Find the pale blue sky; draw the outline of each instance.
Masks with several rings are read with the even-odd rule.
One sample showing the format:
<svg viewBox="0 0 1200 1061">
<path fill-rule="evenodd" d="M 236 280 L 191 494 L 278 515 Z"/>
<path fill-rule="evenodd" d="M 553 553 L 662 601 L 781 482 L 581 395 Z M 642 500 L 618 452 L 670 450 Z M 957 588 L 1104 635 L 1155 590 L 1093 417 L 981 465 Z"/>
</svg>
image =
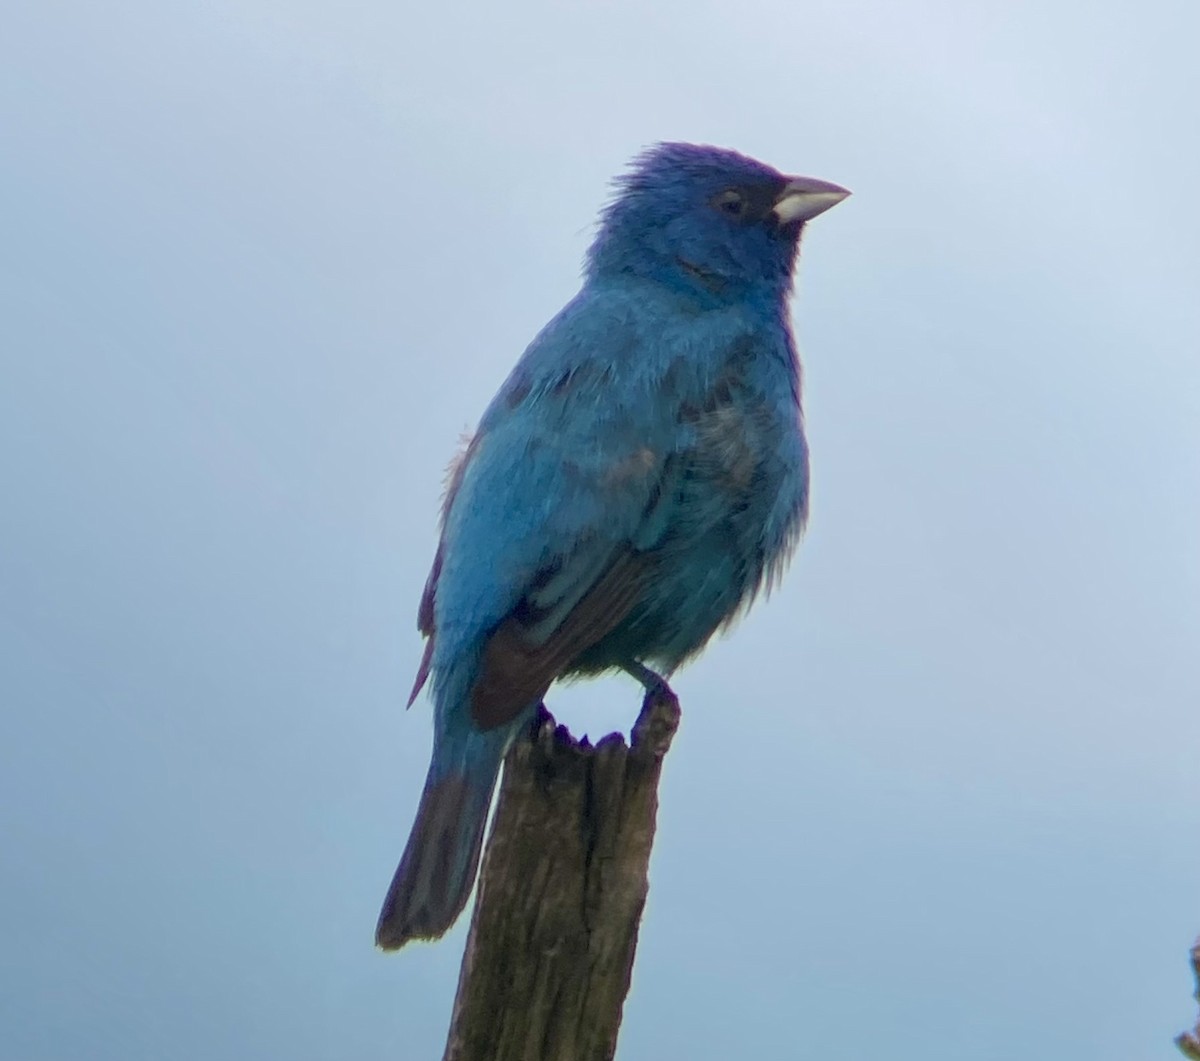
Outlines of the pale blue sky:
<svg viewBox="0 0 1200 1061">
<path fill-rule="evenodd" d="M 814 465 L 812 529 L 782 590 L 676 681 L 686 715 L 663 778 L 659 840 L 620 1058 L 990 1061 L 1172 1058 L 1170 1037 L 1193 1019 L 1185 951 L 1200 928 L 1200 136 L 1200 8 L 1194 0 L 1127 2 L 518 3 L 463 6 L 236 2 L 102 5 L 23 4 L 0 19 L 0 1056 L 18 1061 L 153 1058 L 423 1059 L 440 1056 L 464 935 L 383 957 L 371 948 L 374 916 L 410 823 L 429 753 L 429 709 L 401 710 L 421 650 L 413 615 L 432 551 L 443 466 L 529 338 L 570 295 L 608 179 L 641 147 L 660 138 L 715 142 L 856 192 L 807 233 L 796 309 Z M 577 732 L 629 727 L 640 699 L 631 682 L 612 679 L 554 694 L 550 704 Z"/>
</svg>

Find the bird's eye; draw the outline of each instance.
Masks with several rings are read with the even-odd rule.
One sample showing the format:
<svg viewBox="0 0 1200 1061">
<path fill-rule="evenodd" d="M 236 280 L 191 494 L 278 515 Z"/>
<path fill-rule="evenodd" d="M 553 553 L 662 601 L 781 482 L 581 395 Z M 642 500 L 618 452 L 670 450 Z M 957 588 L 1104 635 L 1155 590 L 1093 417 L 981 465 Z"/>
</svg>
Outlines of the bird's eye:
<svg viewBox="0 0 1200 1061">
<path fill-rule="evenodd" d="M 746 207 L 746 201 L 743 195 L 735 189 L 729 189 L 719 194 L 715 199 L 713 205 L 722 212 L 734 217 L 742 216 Z"/>
</svg>

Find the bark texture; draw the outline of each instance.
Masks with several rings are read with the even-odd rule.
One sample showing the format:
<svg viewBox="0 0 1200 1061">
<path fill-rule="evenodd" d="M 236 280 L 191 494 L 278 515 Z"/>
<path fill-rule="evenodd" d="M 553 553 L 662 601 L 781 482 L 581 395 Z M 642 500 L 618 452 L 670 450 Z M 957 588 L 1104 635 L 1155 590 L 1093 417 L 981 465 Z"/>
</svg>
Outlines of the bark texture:
<svg viewBox="0 0 1200 1061">
<path fill-rule="evenodd" d="M 661 693 L 647 696 L 628 747 L 620 734 L 610 734 L 593 747 L 585 739 L 578 742 L 543 709 L 528 739 L 517 740 L 506 759 L 496 814 L 484 856 L 477 896 L 443 1061 L 606 1061 L 614 1057 L 623 1005 L 630 983 L 640 920 L 648 890 L 648 867 L 655 829 L 658 775 L 681 716 L 674 697 Z"/>
</svg>

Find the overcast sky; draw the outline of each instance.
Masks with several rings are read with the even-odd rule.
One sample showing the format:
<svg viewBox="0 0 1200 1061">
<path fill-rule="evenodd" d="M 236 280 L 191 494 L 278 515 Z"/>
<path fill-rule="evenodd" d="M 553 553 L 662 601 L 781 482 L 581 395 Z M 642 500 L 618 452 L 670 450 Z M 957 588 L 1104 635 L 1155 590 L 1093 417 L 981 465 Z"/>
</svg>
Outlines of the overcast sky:
<svg viewBox="0 0 1200 1061">
<path fill-rule="evenodd" d="M 619 1054 L 624 1061 L 796 1058 L 843 1061 L 1127 1060 L 1174 1057 L 1169 1038 L 1195 1018 L 1185 952 L 1200 928 L 1200 40 L 1196 0 L 685 2 L 386 4 L 378 2 L 44 3 L 9 8 L 0 19 L 0 1052 L 13 1061 L 439 1058 L 465 933 L 383 957 L 371 947 L 375 914 L 410 824 L 429 755 L 429 705 L 401 709 L 421 652 L 414 611 L 432 553 L 444 464 L 534 332 L 571 294 L 609 179 L 642 147 L 661 138 L 714 142 L 855 191 L 806 233 L 795 308 L 814 467 L 811 530 L 782 589 L 677 680 L 685 717 L 664 773 L 651 890 Z M 629 728 L 640 702 L 634 683 L 616 677 L 550 694 L 550 706 L 579 733 Z"/>
</svg>

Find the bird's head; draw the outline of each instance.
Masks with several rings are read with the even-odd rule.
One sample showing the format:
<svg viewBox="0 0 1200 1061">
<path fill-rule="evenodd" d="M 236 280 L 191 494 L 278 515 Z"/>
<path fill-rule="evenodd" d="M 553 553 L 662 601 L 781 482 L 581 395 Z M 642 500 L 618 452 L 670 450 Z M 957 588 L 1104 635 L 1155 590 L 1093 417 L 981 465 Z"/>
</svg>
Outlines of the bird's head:
<svg viewBox="0 0 1200 1061">
<path fill-rule="evenodd" d="M 587 258 L 590 277 L 634 275 L 655 279 L 709 302 L 733 301 L 750 295 L 781 296 L 788 291 L 803 224 L 851 194 L 837 185 L 809 178 L 788 177 L 759 162 L 729 150 L 682 143 L 662 143 L 636 157 L 629 172 L 618 180 L 616 196 L 602 216 L 600 230 Z"/>
</svg>

